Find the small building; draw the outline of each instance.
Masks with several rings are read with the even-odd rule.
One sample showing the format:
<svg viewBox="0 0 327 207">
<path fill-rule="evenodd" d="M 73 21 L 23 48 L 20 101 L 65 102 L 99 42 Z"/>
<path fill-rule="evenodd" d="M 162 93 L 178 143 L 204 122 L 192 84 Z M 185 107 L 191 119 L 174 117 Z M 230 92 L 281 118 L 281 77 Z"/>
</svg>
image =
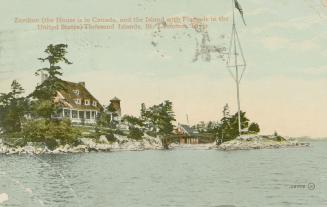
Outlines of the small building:
<svg viewBox="0 0 327 207">
<path fill-rule="evenodd" d="M 184 124 L 178 124 L 177 129 L 177 133 L 179 136 L 180 144 L 198 144 L 199 142 L 198 132 L 189 126 Z"/>
<path fill-rule="evenodd" d="M 121 101 L 120 99 L 115 96 L 115 97 L 110 100 L 110 103 L 108 109 L 108 113 L 111 117 L 111 120 L 116 121 L 114 122 L 120 123 L 121 121 L 121 104 L 120 106 Z"/>
<path fill-rule="evenodd" d="M 80 82 L 76 83 L 67 81 L 60 80 L 60 84 L 63 86 L 61 90 L 57 91 L 57 95 L 54 99 L 54 102 L 59 105 L 60 109 L 53 117 L 61 119 L 66 118 L 70 119 L 72 123 L 83 124 L 96 124 L 96 119 L 98 115 L 103 109 L 102 105 L 99 102 L 85 87 L 85 82 Z"/>
</svg>

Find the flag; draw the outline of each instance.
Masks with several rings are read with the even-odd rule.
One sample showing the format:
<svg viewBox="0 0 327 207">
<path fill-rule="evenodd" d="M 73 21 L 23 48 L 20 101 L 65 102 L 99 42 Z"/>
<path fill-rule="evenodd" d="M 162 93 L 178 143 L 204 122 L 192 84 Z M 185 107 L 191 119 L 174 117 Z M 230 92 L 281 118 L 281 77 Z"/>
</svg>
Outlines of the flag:
<svg viewBox="0 0 327 207">
<path fill-rule="evenodd" d="M 246 25 L 243 14 L 243 10 L 241 6 L 237 0 L 235 0 L 235 6 L 239 11 L 242 18 L 244 24 Z"/>
</svg>

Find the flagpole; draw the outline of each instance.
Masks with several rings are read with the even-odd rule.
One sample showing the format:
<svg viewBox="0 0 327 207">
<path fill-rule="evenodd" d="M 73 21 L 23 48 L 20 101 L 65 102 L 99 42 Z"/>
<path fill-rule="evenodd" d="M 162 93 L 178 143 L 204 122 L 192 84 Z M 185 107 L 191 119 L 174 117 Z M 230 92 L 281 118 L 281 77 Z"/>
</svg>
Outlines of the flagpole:
<svg viewBox="0 0 327 207">
<path fill-rule="evenodd" d="M 235 15 L 235 11 L 234 13 L 235 7 L 235 0 L 232 0 L 233 16 L 233 24 L 232 33 L 234 41 L 234 47 L 235 65 L 235 78 L 237 93 L 237 97 L 238 115 L 238 127 L 239 135 L 241 135 L 241 121 L 240 104 L 240 92 L 239 83 L 240 85 L 239 77 L 239 73 L 237 59 L 237 55 L 236 38 L 237 38 L 235 33 L 236 33 Z"/>
</svg>

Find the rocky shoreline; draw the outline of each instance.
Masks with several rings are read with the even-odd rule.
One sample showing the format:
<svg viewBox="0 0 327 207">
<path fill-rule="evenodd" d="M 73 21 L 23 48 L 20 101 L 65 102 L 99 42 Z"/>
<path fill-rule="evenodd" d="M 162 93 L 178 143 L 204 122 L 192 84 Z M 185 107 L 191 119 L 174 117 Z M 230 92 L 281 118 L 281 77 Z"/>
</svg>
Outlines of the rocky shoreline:
<svg viewBox="0 0 327 207">
<path fill-rule="evenodd" d="M 62 145 L 53 150 L 48 149 L 46 146 L 36 143 L 30 143 L 23 147 L 12 147 L 5 144 L 0 141 L 0 154 L 4 154 L 8 155 L 15 154 L 55 154 L 78 153 L 118 151 L 131 151 L 154 150 L 159 150 L 163 149 L 161 139 L 148 136 L 146 136 L 141 140 L 136 140 L 130 139 L 125 136 L 115 135 L 116 141 L 114 142 L 110 142 L 104 137 L 102 137 L 96 142 L 89 138 L 80 138 L 82 144 L 76 146 Z M 214 143 L 190 145 L 191 144 L 176 144 L 174 143 L 170 145 L 170 149 L 208 150 L 219 150 L 223 151 L 242 150 L 265 149 L 270 149 L 294 147 L 306 147 L 310 145 L 309 143 L 298 142 L 296 139 L 286 139 L 278 136 L 270 135 L 266 136 L 262 135 L 243 135 L 231 141 L 225 142 L 218 146 Z"/>
<path fill-rule="evenodd" d="M 80 138 L 81 144 L 75 146 L 65 145 L 61 145 L 53 150 L 48 149 L 47 147 L 41 144 L 37 143 L 29 143 L 25 146 L 21 147 L 12 147 L 0 142 L 0 154 L 4 154 L 8 155 L 15 154 L 36 154 L 34 155 L 43 154 L 55 154 L 78 153 L 98 152 L 119 151 L 132 151 L 153 150 L 162 149 L 161 139 L 148 136 L 145 136 L 144 139 L 137 141 L 139 140 L 128 139 L 127 137 L 119 135 L 115 135 L 116 141 L 114 142 L 110 142 L 104 137 L 100 137 L 99 141 L 97 142 L 89 138 Z"/>
<path fill-rule="evenodd" d="M 233 140 L 226 142 L 225 142 L 218 146 L 214 146 L 216 149 L 225 151 L 240 150 L 264 149 L 290 148 L 291 147 L 307 147 L 311 145 L 309 143 L 299 142 L 297 140 L 290 138 L 285 138 L 275 135 L 242 135 Z"/>
</svg>

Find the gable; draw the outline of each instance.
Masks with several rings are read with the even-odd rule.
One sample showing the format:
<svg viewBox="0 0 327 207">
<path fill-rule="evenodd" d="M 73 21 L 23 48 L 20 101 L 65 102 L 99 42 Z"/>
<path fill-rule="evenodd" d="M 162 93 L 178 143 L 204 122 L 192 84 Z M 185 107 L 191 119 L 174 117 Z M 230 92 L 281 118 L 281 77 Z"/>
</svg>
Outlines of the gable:
<svg viewBox="0 0 327 207">
<path fill-rule="evenodd" d="M 57 91 L 57 96 L 55 100 L 58 103 L 65 107 L 82 110 L 95 110 L 99 111 L 103 109 L 103 108 L 99 101 L 85 88 L 84 84 L 71 82 L 60 80 L 62 85 L 64 89 L 62 90 Z"/>
</svg>

